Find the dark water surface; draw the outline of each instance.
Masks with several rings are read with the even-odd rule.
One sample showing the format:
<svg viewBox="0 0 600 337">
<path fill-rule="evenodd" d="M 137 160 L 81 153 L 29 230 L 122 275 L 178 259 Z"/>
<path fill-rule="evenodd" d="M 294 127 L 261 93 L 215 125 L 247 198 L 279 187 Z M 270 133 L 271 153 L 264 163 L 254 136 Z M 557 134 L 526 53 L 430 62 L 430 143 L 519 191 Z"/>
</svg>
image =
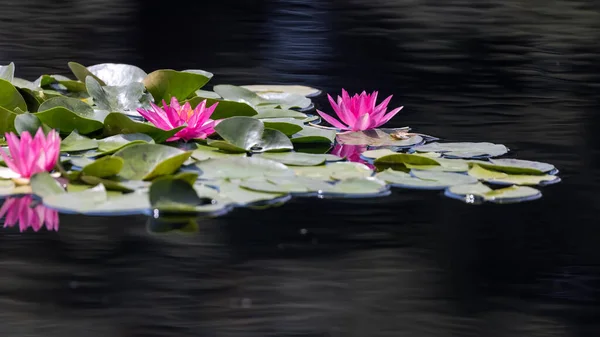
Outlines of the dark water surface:
<svg viewBox="0 0 600 337">
<path fill-rule="evenodd" d="M 221 218 L 198 221 L 199 234 L 148 234 L 145 217 L 109 218 L 60 217 L 60 230 L 19 233 L 18 228 L 7 228 L 0 232 L 0 330 L 4 336 L 437 336 L 595 336 L 599 335 L 600 271 L 599 175 L 600 125 L 600 4 L 592 0 L 525 1 L 511 0 L 399 0 L 163 1 L 158 3 L 128 0 L 44 1 L 0 1 L 0 65 L 15 61 L 18 75 L 32 80 L 42 73 L 68 73 L 67 60 L 90 64 L 105 62 L 135 63 L 148 71 L 159 68 L 199 68 L 215 72 L 214 84 L 285 83 L 312 85 L 336 94 L 343 87 L 351 91 L 375 90 L 394 95 L 392 105 L 406 107 L 390 124 L 395 127 L 409 125 L 419 132 L 459 141 L 488 141 L 507 145 L 518 158 L 550 162 L 560 169 L 563 182 L 543 189 L 544 199 L 523 204 L 471 206 L 442 197 L 438 193 L 397 190 L 388 198 L 365 200 L 328 200 L 298 199 L 268 211 L 239 209 Z"/>
</svg>

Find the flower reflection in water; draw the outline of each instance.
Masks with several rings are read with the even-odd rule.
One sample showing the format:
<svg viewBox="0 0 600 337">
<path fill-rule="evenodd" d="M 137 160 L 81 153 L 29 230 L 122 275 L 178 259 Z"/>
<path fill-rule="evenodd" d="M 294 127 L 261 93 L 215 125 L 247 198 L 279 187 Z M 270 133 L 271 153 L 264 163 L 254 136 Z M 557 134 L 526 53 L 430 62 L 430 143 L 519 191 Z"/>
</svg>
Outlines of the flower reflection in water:
<svg viewBox="0 0 600 337">
<path fill-rule="evenodd" d="M 40 230 L 45 225 L 48 231 L 58 231 L 59 221 L 58 212 L 48 208 L 43 205 L 37 200 L 34 199 L 30 194 L 25 196 L 15 197 L 8 197 L 0 209 L 0 218 L 5 217 L 4 228 L 15 226 L 18 222 L 21 233 L 25 231 L 30 227 L 36 232 Z"/>
<path fill-rule="evenodd" d="M 336 144 L 333 149 L 331 153 L 340 157 L 345 158 L 349 161 L 354 162 L 362 163 L 368 166 L 369 168 L 374 169 L 375 167 L 361 158 L 361 154 L 367 150 L 367 145 L 344 145 Z"/>
</svg>

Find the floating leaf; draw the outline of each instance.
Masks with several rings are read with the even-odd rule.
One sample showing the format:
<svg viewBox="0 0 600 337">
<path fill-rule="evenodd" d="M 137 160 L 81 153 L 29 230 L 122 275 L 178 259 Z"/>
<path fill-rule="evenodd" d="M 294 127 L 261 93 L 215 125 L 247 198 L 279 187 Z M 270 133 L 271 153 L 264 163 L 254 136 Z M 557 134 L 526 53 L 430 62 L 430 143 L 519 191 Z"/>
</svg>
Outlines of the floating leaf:
<svg viewBox="0 0 600 337">
<path fill-rule="evenodd" d="M 301 95 L 288 93 L 270 93 L 262 95 L 259 95 L 245 88 L 231 85 L 216 85 L 213 89 L 217 94 L 226 99 L 241 102 L 246 102 L 254 106 L 263 105 L 279 106 L 285 109 L 294 108 L 307 108 L 312 104 L 311 100 Z"/>
<path fill-rule="evenodd" d="M 100 177 L 82 175 L 79 178 L 81 181 L 91 186 L 96 186 L 100 184 L 104 185 L 105 188 L 110 191 L 115 191 L 125 193 L 130 193 L 130 192 L 146 190 L 149 186 L 149 182 L 123 180 L 123 179 L 117 177 L 107 178 L 98 178 Z"/>
<path fill-rule="evenodd" d="M 45 172 L 41 172 L 36 174 L 31 177 L 30 182 L 33 193 L 38 196 L 42 198 L 52 195 L 66 193 L 64 189 L 49 173 Z"/>
<path fill-rule="evenodd" d="M 287 200 L 290 197 L 286 194 L 278 193 L 270 193 L 254 191 L 241 187 L 234 183 L 226 181 L 219 181 L 217 185 L 219 191 L 219 195 L 229 201 L 238 205 L 247 205 L 264 202 L 279 202 Z"/>
<path fill-rule="evenodd" d="M 221 96 L 216 93 L 212 91 L 202 90 L 198 90 L 195 92 L 196 96 L 203 98 L 219 99 L 223 98 Z"/>
<path fill-rule="evenodd" d="M 312 154 L 297 152 L 288 152 L 284 153 L 265 153 L 252 156 L 271 160 L 279 162 L 286 165 L 297 166 L 314 166 L 323 164 L 327 161 L 339 161 L 343 159 L 335 155 L 327 154 Z"/>
<path fill-rule="evenodd" d="M 239 116 L 253 116 L 257 115 L 257 110 L 253 107 L 248 104 L 241 102 L 230 101 L 226 100 L 209 98 L 199 97 L 195 97 L 185 101 L 190 103 L 191 107 L 194 108 L 203 101 L 206 100 L 206 107 L 213 106 L 216 102 L 218 104 L 210 118 L 215 120 L 222 119 Z"/>
<path fill-rule="evenodd" d="M 505 188 L 494 190 L 480 183 L 476 184 L 454 186 L 450 187 L 445 191 L 445 195 L 452 198 L 462 200 L 468 203 L 474 203 L 477 201 L 475 196 L 481 198 L 485 201 L 497 203 L 510 203 L 534 200 L 541 198 L 542 194 L 539 190 L 526 186 L 512 186 Z"/>
<path fill-rule="evenodd" d="M 151 144 L 135 144 L 137 145 L 128 146 L 117 152 L 112 156 L 121 157 L 124 161 L 124 165 L 119 175 L 122 178 L 133 180 L 151 180 L 157 177 L 171 174 L 178 170 L 181 166 L 191 155 L 191 151 L 185 152 L 176 148 L 163 145 Z"/>
<path fill-rule="evenodd" d="M 61 152 L 75 152 L 89 150 L 98 148 L 98 141 L 78 134 L 75 130 L 65 138 L 65 139 L 61 141 Z"/>
<path fill-rule="evenodd" d="M 15 68 L 13 62 L 11 62 L 11 63 L 5 66 L 0 66 L 0 79 L 10 82 L 12 82 L 13 81 Z"/>
<path fill-rule="evenodd" d="M 0 78 L 0 107 L 4 108 L 10 111 L 14 111 L 17 107 L 23 111 L 27 111 L 27 105 L 24 99 L 16 88 L 10 82 Z"/>
<path fill-rule="evenodd" d="M 61 133 L 69 133 L 75 130 L 82 134 L 89 134 L 102 128 L 106 113 L 95 111 L 87 104 L 77 99 L 65 97 L 57 97 L 48 100 L 41 104 L 39 108 L 39 112 L 35 113 L 41 122 L 54 129 L 60 130 Z"/>
<path fill-rule="evenodd" d="M 236 152 L 245 151 L 251 151 L 260 152 L 290 150 L 294 148 L 288 138 L 282 133 L 276 130 L 266 129 L 261 121 L 248 117 L 233 117 L 224 120 L 215 126 L 215 130 L 226 142 L 216 141 L 209 142 L 209 145 L 228 151 Z"/>
<path fill-rule="evenodd" d="M 325 165 L 318 166 L 294 167 L 292 169 L 298 176 L 314 178 L 327 181 L 348 179 L 353 178 L 365 178 L 370 176 L 374 173 L 369 167 L 361 163 L 349 162 L 340 162 L 338 163 L 332 163 Z"/>
<path fill-rule="evenodd" d="M 273 119 L 288 118 L 292 118 L 302 120 L 308 118 L 308 115 L 297 111 L 286 109 L 263 108 L 258 110 L 258 114 L 252 117 L 259 119 Z"/>
<path fill-rule="evenodd" d="M 411 154 L 400 153 L 396 153 L 388 155 L 377 158 L 374 162 L 374 165 L 380 170 L 391 168 L 400 171 L 408 171 L 407 164 L 425 166 L 440 166 L 440 163 L 436 160 L 432 158 Z"/>
<path fill-rule="evenodd" d="M 191 157 L 198 161 L 202 161 L 207 160 L 213 158 L 223 158 L 233 156 L 237 156 L 246 157 L 246 152 L 238 153 L 231 153 L 225 152 L 219 149 L 214 147 L 197 144 L 197 149 L 194 150 Z"/>
<path fill-rule="evenodd" d="M 120 194 L 108 193 L 103 185 L 98 186 L 81 191 L 52 195 L 44 198 L 43 202 L 45 206 L 52 208 L 64 213 L 77 213 L 86 215 L 113 216 L 146 213 L 150 207 L 148 195 L 144 193 L 131 193 L 122 195 Z"/>
<path fill-rule="evenodd" d="M 153 138 L 156 143 L 161 143 L 170 138 L 184 127 L 180 127 L 166 131 L 158 128 L 150 124 L 141 122 L 136 122 L 122 113 L 109 113 L 104 120 L 104 134 L 107 136 L 112 136 L 122 134 L 145 134 Z"/>
<path fill-rule="evenodd" d="M 132 145 L 146 143 L 152 144 L 155 141 L 148 135 L 140 133 L 133 133 L 131 134 L 120 134 L 112 136 L 102 139 L 98 140 L 98 151 L 103 155 L 112 154 L 127 146 Z"/>
<path fill-rule="evenodd" d="M 304 126 L 302 130 L 297 133 L 293 135 L 291 140 L 293 144 L 318 143 L 328 143 L 330 144 L 334 142 L 336 136 L 336 132 L 331 130 L 324 129 L 308 126 Z"/>
<path fill-rule="evenodd" d="M 164 70 L 158 70 L 151 73 L 143 80 L 143 83 L 147 89 L 152 95 L 157 103 L 163 100 L 170 102 L 171 97 L 175 97 L 179 100 L 185 100 L 197 90 L 202 87 L 212 78 L 212 74 L 205 72 L 201 73 L 188 71 L 178 71 L 168 69 Z"/>
<path fill-rule="evenodd" d="M 369 159 L 376 159 L 381 157 L 385 157 L 385 156 L 397 154 L 397 152 L 395 152 L 389 149 L 378 149 L 376 150 L 370 150 L 362 152 L 361 157 Z"/>
<path fill-rule="evenodd" d="M 522 169 L 532 169 L 531 173 L 537 171 L 541 173 L 548 173 L 556 170 L 555 166 L 551 164 L 541 162 L 524 160 L 518 159 L 508 159 L 510 158 L 495 159 L 491 158 L 490 162 L 495 165 L 499 165 L 503 167 L 517 168 Z M 503 171 L 509 173 L 517 173 L 519 172 L 526 173 L 522 171 L 513 172 Z"/>
<path fill-rule="evenodd" d="M 433 171 L 450 172 L 467 172 L 469 169 L 469 162 L 458 159 L 451 159 L 435 158 L 435 161 L 439 163 L 439 165 L 417 165 L 413 164 L 405 163 L 405 165 L 408 169 L 423 170 Z"/>
<path fill-rule="evenodd" d="M 363 131 L 341 133 L 337 135 L 337 140 L 339 144 L 346 145 L 366 145 L 374 147 L 391 146 L 401 148 L 410 147 L 423 142 L 423 138 L 421 136 L 415 135 L 406 140 L 393 138 L 390 134 L 378 129 L 371 129 Z"/>
<path fill-rule="evenodd" d="M 104 63 L 87 67 L 88 70 L 107 85 L 110 86 L 125 86 L 132 83 L 142 82 L 147 75 L 145 71 L 135 66 L 126 64 Z"/>
<path fill-rule="evenodd" d="M 74 62 L 68 62 L 68 65 L 74 75 L 77 79 L 83 83 L 85 83 L 88 76 L 93 77 L 101 86 L 105 86 L 107 84 L 99 78 L 84 66 L 78 63 Z"/>
<path fill-rule="evenodd" d="M 279 193 L 283 194 L 288 193 L 297 193 L 302 194 L 316 192 L 323 192 L 333 190 L 333 185 L 318 179 L 305 177 L 290 176 L 290 177 L 257 177 L 244 180 L 240 184 L 241 187 L 255 191 L 270 193 Z"/>
<path fill-rule="evenodd" d="M 521 175 L 509 174 L 501 172 L 488 170 L 475 163 L 469 171 L 469 175 L 481 180 L 492 183 L 510 185 L 530 185 L 551 184 L 560 181 L 559 177 L 552 175 Z"/>
<path fill-rule="evenodd" d="M 478 180 L 468 175 L 448 172 L 424 171 L 412 170 L 410 174 L 389 169 L 375 175 L 380 179 L 396 187 L 416 189 L 444 189 L 450 186 L 456 185 L 473 184 L 477 183 Z"/>
<path fill-rule="evenodd" d="M 280 163 L 266 159 L 250 157 L 231 157 L 227 158 L 209 159 L 195 164 L 200 169 L 201 173 L 200 177 L 203 179 L 241 179 L 264 176 L 270 177 L 287 176 L 292 176 L 295 174 L 288 167 Z"/>
<path fill-rule="evenodd" d="M 14 127 L 18 134 L 20 134 L 25 131 L 27 131 L 31 134 L 34 135 L 41 126 L 46 135 L 51 130 L 51 128 L 41 123 L 41 122 L 35 115 L 27 113 L 23 114 L 19 114 L 14 117 Z"/>
<path fill-rule="evenodd" d="M 289 137 L 297 133 L 303 129 L 302 122 L 297 121 L 293 119 L 283 118 L 277 118 L 273 119 L 261 119 L 265 127 L 271 129 L 277 130 Z"/>
<path fill-rule="evenodd" d="M 113 112 L 117 112 L 134 111 L 143 105 L 139 102 L 144 94 L 144 85 L 141 83 L 132 83 L 122 86 L 107 86 L 103 87 L 95 80 L 91 77 L 87 77 L 86 82 L 87 90 L 89 94 L 93 99 L 98 109 Z"/>
<path fill-rule="evenodd" d="M 261 93 L 257 95 L 263 100 L 259 106 L 262 105 L 278 106 L 283 109 L 289 109 L 296 108 L 301 109 L 304 111 L 309 110 L 314 107 L 310 99 L 302 95 L 291 93 Z"/>
<path fill-rule="evenodd" d="M 120 172 L 124 165 L 124 160 L 119 157 L 102 157 L 87 165 L 82 169 L 82 173 L 87 176 L 92 176 L 100 178 L 104 178 L 111 177 L 116 175 Z"/>
<path fill-rule="evenodd" d="M 333 196 L 352 197 L 372 197 L 378 195 L 388 195 L 381 193 L 389 192 L 387 185 L 381 180 L 371 177 L 367 177 L 365 178 L 352 178 L 343 180 L 335 184 L 331 190 L 326 191 L 325 195 Z"/>
<path fill-rule="evenodd" d="M 441 143 L 436 142 L 414 147 L 413 150 L 419 152 L 436 152 L 443 153 L 444 157 L 453 158 L 484 158 L 501 156 L 509 151 L 504 145 L 483 142 L 477 143 L 470 142 L 458 143 Z"/>
<path fill-rule="evenodd" d="M 307 97 L 311 97 L 318 96 L 321 92 L 321 90 L 305 86 L 295 85 L 245 85 L 241 87 L 259 94 L 282 93 L 287 93 L 301 95 Z"/>
</svg>

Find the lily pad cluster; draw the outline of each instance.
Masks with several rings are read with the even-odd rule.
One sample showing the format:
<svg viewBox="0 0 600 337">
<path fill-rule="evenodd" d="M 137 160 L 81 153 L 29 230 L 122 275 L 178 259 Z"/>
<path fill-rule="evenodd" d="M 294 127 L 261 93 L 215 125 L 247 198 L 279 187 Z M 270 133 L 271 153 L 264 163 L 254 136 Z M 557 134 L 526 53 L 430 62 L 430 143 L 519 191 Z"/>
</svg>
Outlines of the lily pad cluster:
<svg viewBox="0 0 600 337">
<path fill-rule="evenodd" d="M 392 187 L 411 189 L 442 190 L 446 196 L 472 202 L 514 202 L 540 198 L 541 191 L 534 187 L 558 182 L 557 170 L 550 164 L 514 159 L 497 159 L 510 151 L 504 145 L 487 143 L 440 143 L 435 137 L 410 132 L 410 128 L 388 129 L 384 128 L 345 132 L 319 125 L 320 119 L 310 113 L 314 106 L 311 99 L 319 90 L 300 86 L 214 85 L 210 91 L 204 88 L 214 75 L 202 70 L 158 70 L 148 73 L 135 66 L 123 64 L 103 64 L 88 66 L 69 62 L 72 78 L 48 73 L 31 82 L 14 76 L 15 65 L 0 66 L 0 133 L 17 133 L 56 130 L 62 137 L 60 161 L 54 173 L 37 173 L 26 186 L 16 180 L 6 167 L 0 168 L 0 196 L 31 194 L 37 196 L 45 207 L 67 213 L 96 215 L 153 214 L 190 214 L 221 215 L 236 207 L 261 207 L 280 204 L 294 197 L 340 198 L 386 196 Z M 159 128 L 145 120 L 136 110 L 174 98 L 181 104 L 189 103 L 193 108 L 205 100 L 207 106 L 218 103 L 212 117 L 216 121 L 215 132 L 205 140 L 166 142 L 185 126 L 168 130 Z M 338 156 L 327 152 L 337 146 L 359 146 L 362 162 L 352 161 L 350 155 Z"/>
</svg>

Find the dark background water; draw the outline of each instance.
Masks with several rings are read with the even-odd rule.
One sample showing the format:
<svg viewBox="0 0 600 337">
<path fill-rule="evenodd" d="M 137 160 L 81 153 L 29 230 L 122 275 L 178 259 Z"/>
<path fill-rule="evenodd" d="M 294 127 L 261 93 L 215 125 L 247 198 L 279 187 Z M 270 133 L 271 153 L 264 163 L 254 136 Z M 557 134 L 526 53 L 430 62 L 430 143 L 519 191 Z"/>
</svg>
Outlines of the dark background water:
<svg viewBox="0 0 600 337">
<path fill-rule="evenodd" d="M 32 80 L 42 73 L 68 73 L 67 61 L 86 63 L 117 62 L 137 64 L 147 71 L 159 68 L 201 68 L 216 73 L 212 84 L 287 83 L 316 86 L 328 92 L 374 90 L 394 95 L 393 106 L 406 106 L 390 126 L 411 126 L 418 131 L 451 140 L 496 142 L 507 145 L 518 158 L 550 162 L 560 168 L 563 183 L 543 189 L 544 199 L 524 204 L 472 206 L 441 197 L 438 193 L 397 190 L 388 198 L 369 200 L 326 200 L 296 199 L 278 208 L 262 211 L 239 209 L 225 217 L 200 221 L 198 235 L 148 234 L 145 217 L 89 218 L 61 215 L 60 232 L 19 233 L 15 228 L 0 232 L 0 331 L 7 336 L 63 336 L 71 333 L 95 336 L 596 336 L 600 331 L 598 303 L 600 299 L 600 228 L 598 222 L 600 95 L 600 4 L 593 0 L 526 1 L 510 0 L 391 0 L 171 1 L 93 0 L 80 1 L 2 0 L 0 14 L 0 65 L 15 61 L 18 76 Z"/>
</svg>

